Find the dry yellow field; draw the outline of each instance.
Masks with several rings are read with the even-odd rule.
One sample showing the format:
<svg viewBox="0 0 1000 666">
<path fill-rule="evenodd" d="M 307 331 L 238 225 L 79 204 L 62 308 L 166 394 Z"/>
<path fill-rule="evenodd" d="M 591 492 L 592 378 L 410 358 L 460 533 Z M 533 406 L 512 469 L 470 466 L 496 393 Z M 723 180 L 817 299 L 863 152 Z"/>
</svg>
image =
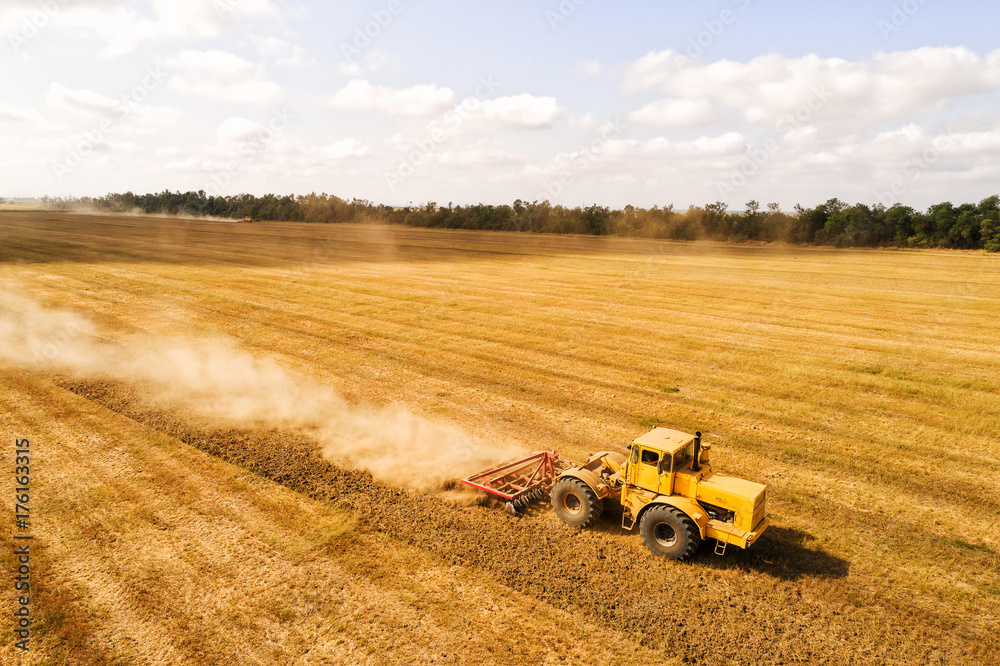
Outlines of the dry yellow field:
<svg viewBox="0 0 1000 666">
<path fill-rule="evenodd" d="M 375 410 L 395 402 L 498 448 L 554 449 L 571 457 L 622 447 L 653 424 L 709 433 L 715 469 L 767 484 L 772 527 L 754 548 L 717 557 L 706 543 L 690 564 L 656 559 L 608 514 L 592 532 L 574 533 L 544 508 L 510 519 L 496 505 L 453 502 L 446 493 L 403 490 L 329 463 L 305 430 L 222 426 L 148 398 L 141 385 L 60 369 L 57 338 L 53 365 L 0 353 L 2 468 L 11 470 L 15 436 L 32 440 L 35 619 L 31 654 L 19 653 L 6 629 L 0 651 L 2 663 L 232 663 L 262 664 L 421 663 L 785 663 L 1000 663 L 1000 461 L 1000 256 L 940 251 L 852 251 L 287 223 L 236 223 L 0 211 L 0 312 L 23 317 L 23 302 L 76 313 L 93 323 L 92 337 L 128 348 L 138 335 L 198 339 L 226 336 L 238 348 L 339 393 L 352 405 Z M 15 605 L 10 583 L 0 595 L 4 618 Z M 13 550 L 5 545 L 0 570 L 14 571 Z M 4 496 L 15 492 L 11 471 L 0 483 Z M 0 532 L 10 545 L 11 521 Z"/>
</svg>

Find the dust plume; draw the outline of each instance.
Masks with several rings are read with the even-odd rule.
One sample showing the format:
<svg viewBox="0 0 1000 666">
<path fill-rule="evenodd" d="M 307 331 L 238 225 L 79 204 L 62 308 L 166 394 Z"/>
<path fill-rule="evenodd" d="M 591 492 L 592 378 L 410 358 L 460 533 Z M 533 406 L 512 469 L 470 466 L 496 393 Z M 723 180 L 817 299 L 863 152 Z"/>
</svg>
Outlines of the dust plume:
<svg viewBox="0 0 1000 666">
<path fill-rule="evenodd" d="M 88 204 L 82 203 L 77 203 L 71 206 L 56 208 L 59 210 L 75 214 L 88 215 L 97 215 L 107 217 L 149 217 L 167 219 L 210 221 L 233 223 L 238 222 L 236 218 L 210 215 L 197 215 L 186 213 L 147 213 L 141 208 L 135 206 L 127 210 L 121 210 L 111 211 Z"/>
<path fill-rule="evenodd" d="M 380 409 L 361 408 L 347 404 L 334 390 L 289 372 L 271 360 L 258 359 L 225 340 L 192 340 L 148 335 L 128 337 L 121 345 L 97 337 L 92 322 L 71 312 L 49 309 L 11 292 L 0 292 L 0 357 L 20 367 L 56 370 L 87 378 L 103 378 L 130 383 L 154 406 L 187 412 L 229 427 L 255 426 L 304 429 L 318 440 L 326 457 L 337 464 L 365 468 L 385 483 L 425 491 L 440 489 L 446 482 L 466 476 L 522 451 L 512 448 L 500 450 L 452 426 L 417 417 L 400 404 Z"/>
</svg>

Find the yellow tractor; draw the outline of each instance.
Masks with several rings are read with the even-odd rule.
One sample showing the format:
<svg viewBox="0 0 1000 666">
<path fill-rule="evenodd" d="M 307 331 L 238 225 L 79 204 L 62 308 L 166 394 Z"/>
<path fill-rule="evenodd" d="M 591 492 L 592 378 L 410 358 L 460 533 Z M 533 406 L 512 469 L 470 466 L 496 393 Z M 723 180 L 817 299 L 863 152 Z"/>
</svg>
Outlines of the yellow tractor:
<svg viewBox="0 0 1000 666">
<path fill-rule="evenodd" d="M 584 464 L 563 470 L 550 491 L 551 502 L 556 515 L 569 525 L 582 528 L 592 526 L 602 512 L 604 499 L 616 495 L 623 507 L 622 528 L 632 531 L 637 523 L 645 545 L 654 553 L 678 560 L 689 559 L 704 538 L 716 539 L 715 553 L 723 554 L 728 543 L 747 549 L 769 525 L 765 504 L 766 489 L 763 485 L 713 472 L 709 463 L 709 445 L 702 445 L 700 432 L 693 435 L 665 428 L 656 428 L 631 442 L 628 457 L 612 452 L 592 454 Z"/>
<path fill-rule="evenodd" d="M 508 512 L 514 515 L 533 501 L 548 495 L 556 515 L 568 525 L 580 528 L 591 527 L 602 514 L 605 499 L 614 496 L 623 506 L 622 528 L 632 530 L 638 524 L 644 543 L 653 553 L 677 560 L 689 559 L 704 539 L 716 539 L 715 554 L 723 555 L 729 543 L 746 549 L 759 538 L 769 524 L 765 505 L 766 487 L 760 484 L 716 473 L 710 468 L 708 444 L 702 444 L 700 431 L 694 435 L 664 428 L 655 428 L 631 442 L 628 456 L 615 452 L 594 453 L 582 464 L 565 459 L 554 452 L 537 452 L 526 458 L 504 464 L 463 480 L 467 484 L 505 500 Z"/>
</svg>

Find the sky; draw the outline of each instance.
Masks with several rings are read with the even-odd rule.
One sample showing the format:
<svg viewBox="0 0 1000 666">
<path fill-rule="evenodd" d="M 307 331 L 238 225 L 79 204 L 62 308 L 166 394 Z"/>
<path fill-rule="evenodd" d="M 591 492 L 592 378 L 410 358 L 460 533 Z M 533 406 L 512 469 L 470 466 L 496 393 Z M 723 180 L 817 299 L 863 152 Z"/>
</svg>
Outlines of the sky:
<svg viewBox="0 0 1000 666">
<path fill-rule="evenodd" d="M 689 206 L 721 201 L 738 210 L 748 201 L 813 206 L 835 196 L 850 203 L 902 203 L 920 208 L 944 201 L 975 202 L 1000 192 L 1000 5 L 964 0 L 847 0 L 831 3 L 760 0 L 656 1 L 528 0 L 367 0 L 349 3 L 303 0 L 3 0 L 0 14 L 0 197 L 94 196 L 123 191 L 204 190 L 209 194 L 324 193 L 394 205 L 497 203 L 543 200 L 566 206 Z"/>
</svg>

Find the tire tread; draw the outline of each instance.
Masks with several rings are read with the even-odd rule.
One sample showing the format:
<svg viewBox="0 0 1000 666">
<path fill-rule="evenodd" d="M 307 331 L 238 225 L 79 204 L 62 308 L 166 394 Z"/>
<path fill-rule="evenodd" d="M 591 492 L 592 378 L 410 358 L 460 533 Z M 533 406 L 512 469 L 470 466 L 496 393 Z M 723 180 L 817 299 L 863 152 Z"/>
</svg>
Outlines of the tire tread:
<svg viewBox="0 0 1000 666">
<path fill-rule="evenodd" d="M 571 477 L 566 477 L 558 480 L 553 487 L 550 496 L 551 503 L 556 515 L 568 525 L 580 528 L 585 528 L 593 526 L 603 511 L 603 502 L 589 486 L 578 479 Z M 583 521 L 571 521 L 564 515 L 561 503 L 563 495 L 572 492 L 580 497 L 586 516 Z"/>
<path fill-rule="evenodd" d="M 696 525 L 687 515 L 675 508 L 665 505 L 649 507 L 642 515 L 640 526 L 640 531 L 646 547 L 655 554 L 662 555 L 674 560 L 681 561 L 687 560 L 694 554 L 701 542 L 700 533 Z M 668 513 L 678 522 L 676 527 L 680 527 L 684 543 L 677 554 L 664 553 L 662 548 L 656 540 L 653 534 L 653 530 L 649 528 L 649 521 L 655 520 L 656 513 Z"/>
</svg>

